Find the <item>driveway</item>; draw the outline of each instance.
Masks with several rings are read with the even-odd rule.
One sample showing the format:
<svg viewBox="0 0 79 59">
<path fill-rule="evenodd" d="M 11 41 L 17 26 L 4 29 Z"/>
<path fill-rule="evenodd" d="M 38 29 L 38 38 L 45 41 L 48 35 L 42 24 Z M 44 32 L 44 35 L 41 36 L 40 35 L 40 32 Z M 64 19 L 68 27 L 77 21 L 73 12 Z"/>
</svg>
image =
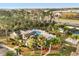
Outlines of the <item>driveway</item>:
<svg viewBox="0 0 79 59">
<path fill-rule="evenodd" d="M 0 44 L 0 56 L 4 56 L 7 51 L 8 51 L 10 50 L 2 46 L 2 44 Z"/>
</svg>

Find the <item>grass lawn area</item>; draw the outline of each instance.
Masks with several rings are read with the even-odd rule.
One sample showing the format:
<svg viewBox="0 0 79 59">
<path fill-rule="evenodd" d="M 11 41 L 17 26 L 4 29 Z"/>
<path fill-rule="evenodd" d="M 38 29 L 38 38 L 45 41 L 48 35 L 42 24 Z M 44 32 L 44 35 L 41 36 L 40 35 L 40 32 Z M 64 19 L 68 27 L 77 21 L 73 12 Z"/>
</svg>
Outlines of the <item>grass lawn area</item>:
<svg viewBox="0 0 79 59">
<path fill-rule="evenodd" d="M 11 41 L 4 40 L 4 42 L 3 43 L 9 47 L 13 48 L 17 45 L 13 45 Z"/>
<path fill-rule="evenodd" d="M 26 47 L 20 47 L 21 51 L 21 54 L 24 56 L 41 56 L 41 50 L 36 50 L 34 51 Z M 51 51 L 47 56 L 51 55 L 52 56 L 55 54 L 59 53 L 59 50 L 51 50 Z M 46 53 L 48 52 L 46 50 L 42 50 L 42 56 Z"/>
<path fill-rule="evenodd" d="M 73 19 L 75 20 L 71 19 L 58 19 L 61 21 L 68 22 L 75 23 L 79 23 L 79 20 Z"/>
<path fill-rule="evenodd" d="M 21 47 L 21 54 L 24 56 L 40 56 L 41 50 L 36 50 L 34 51 L 26 47 Z M 43 53 L 43 54 L 47 51 L 42 50 L 44 51 L 42 51 Z"/>
<path fill-rule="evenodd" d="M 79 24 L 79 20 L 73 19 L 75 20 L 71 19 L 55 19 L 55 21 L 64 23 L 68 23 Z"/>
<path fill-rule="evenodd" d="M 0 42 L 4 42 L 5 39 L 6 41 L 6 37 L 2 36 L 1 38 L 0 36 Z"/>
<path fill-rule="evenodd" d="M 21 54 L 24 56 L 30 56 L 32 51 L 33 50 L 28 49 L 30 48 L 24 47 L 20 47 L 21 49 Z"/>
</svg>

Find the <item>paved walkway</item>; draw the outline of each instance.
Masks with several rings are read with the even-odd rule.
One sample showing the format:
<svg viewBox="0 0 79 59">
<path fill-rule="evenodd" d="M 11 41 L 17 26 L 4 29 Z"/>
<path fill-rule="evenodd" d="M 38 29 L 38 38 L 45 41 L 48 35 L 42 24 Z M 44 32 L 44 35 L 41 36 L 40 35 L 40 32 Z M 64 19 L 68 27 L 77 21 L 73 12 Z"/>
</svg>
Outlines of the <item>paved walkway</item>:
<svg viewBox="0 0 79 59">
<path fill-rule="evenodd" d="M 14 48 L 11 48 L 3 44 L 0 44 L 0 56 L 4 56 L 7 51 L 13 51 L 15 54 L 16 52 Z"/>
</svg>

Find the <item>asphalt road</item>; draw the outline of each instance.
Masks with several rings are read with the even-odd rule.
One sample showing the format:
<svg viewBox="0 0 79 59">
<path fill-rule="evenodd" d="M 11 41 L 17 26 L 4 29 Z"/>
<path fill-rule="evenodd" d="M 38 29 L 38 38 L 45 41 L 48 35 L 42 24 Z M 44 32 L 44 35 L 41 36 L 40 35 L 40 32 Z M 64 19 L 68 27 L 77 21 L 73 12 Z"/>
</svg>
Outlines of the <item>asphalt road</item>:
<svg viewBox="0 0 79 59">
<path fill-rule="evenodd" d="M 0 44 L 0 56 L 4 56 L 5 55 L 7 51 L 10 51 L 8 49 L 2 46 L 2 44 Z"/>
</svg>

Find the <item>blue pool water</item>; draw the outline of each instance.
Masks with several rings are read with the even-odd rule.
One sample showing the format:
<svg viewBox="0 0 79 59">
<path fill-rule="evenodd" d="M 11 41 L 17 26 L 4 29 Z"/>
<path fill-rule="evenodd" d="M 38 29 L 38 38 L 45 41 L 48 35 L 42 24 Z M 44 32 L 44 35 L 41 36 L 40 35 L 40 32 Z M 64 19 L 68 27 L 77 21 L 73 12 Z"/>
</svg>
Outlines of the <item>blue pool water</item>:
<svg viewBox="0 0 79 59">
<path fill-rule="evenodd" d="M 33 31 L 34 35 L 40 35 L 42 33 L 38 31 Z"/>
</svg>

